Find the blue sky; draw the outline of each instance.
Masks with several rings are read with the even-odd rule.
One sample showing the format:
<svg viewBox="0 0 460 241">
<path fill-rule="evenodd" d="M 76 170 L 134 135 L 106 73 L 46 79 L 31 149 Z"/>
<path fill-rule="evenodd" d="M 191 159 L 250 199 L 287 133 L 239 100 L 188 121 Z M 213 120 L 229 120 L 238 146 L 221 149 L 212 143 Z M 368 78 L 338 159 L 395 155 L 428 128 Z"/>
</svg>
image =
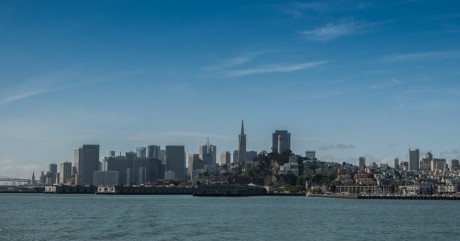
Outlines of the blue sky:
<svg viewBox="0 0 460 241">
<path fill-rule="evenodd" d="M 33 171 L 45 170 L 50 162 L 73 161 L 73 149 L 84 144 L 101 144 L 101 157 L 111 150 L 126 152 L 145 145 L 185 145 L 187 154 L 196 153 L 208 136 L 219 152 L 236 150 L 241 118 L 245 121 L 248 150 L 270 150 L 272 133 L 275 129 L 286 129 L 291 132 L 291 143 L 294 153 L 303 154 L 305 150 L 316 150 L 319 159 L 355 163 L 359 156 L 365 156 L 371 161 L 391 163 L 394 156 L 407 161 L 409 147 L 420 149 L 423 155 L 429 150 L 437 157 L 460 158 L 459 129 L 460 91 L 460 3 L 455 1 L 359 1 L 0 1 L 0 176 L 29 177 Z"/>
</svg>

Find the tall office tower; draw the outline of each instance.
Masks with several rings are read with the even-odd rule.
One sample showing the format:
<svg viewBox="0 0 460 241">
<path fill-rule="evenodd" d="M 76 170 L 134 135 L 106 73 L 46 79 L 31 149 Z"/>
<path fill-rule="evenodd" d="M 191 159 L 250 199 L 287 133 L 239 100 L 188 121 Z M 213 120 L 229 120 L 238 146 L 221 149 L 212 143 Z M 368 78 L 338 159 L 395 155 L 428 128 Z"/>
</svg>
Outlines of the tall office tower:
<svg viewBox="0 0 460 241">
<path fill-rule="evenodd" d="M 241 132 L 239 136 L 238 155 L 238 162 L 245 162 L 246 160 L 246 136 L 244 133 L 244 124 L 242 119 L 241 128 Z"/>
<path fill-rule="evenodd" d="M 433 158 L 431 162 L 431 171 L 444 170 L 444 166 L 446 165 L 446 159 L 443 159 Z"/>
<path fill-rule="evenodd" d="M 149 145 L 147 148 L 147 157 L 149 158 L 153 158 L 162 160 L 161 155 L 161 147 L 156 145 Z"/>
<path fill-rule="evenodd" d="M 54 184 L 56 182 L 57 172 L 57 164 L 53 163 L 52 163 L 50 164 L 49 165 L 49 171 L 47 172 L 46 179 L 47 179 L 46 182 L 48 184 Z"/>
<path fill-rule="evenodd" d="M 116 154 L 115 151 L 113 151 L 113 150 L 109 152 L 109 157 L 115 157 Z"/>
<path fill-rule="evenodd" d="M 399 170 L 400 169 L 399 160 L 400 159 L 396 158 L 394 160 L 394 168 L 395 170 Z"/>
<path fill-rule="evenodd" d="M 359 167 L 360 169 L 364 169 L 366 166 L 365 162 L 365 158 L 363 157 L 359 157 Z"/>
<path fill-rule="evenodd" d="M 166 150 L 160 150 L 160 155 L 159 159 L 161 160 L 163 165 L 166 165 Z"/>
<path fill-rule="evenodd" d="M 225 164 L 229 165 L 231 162 L 231 156 L 230 152 L 226 151 L 227 152 L 222 152 L 220 156 L 220 165 L 224 165 Z"/>
<path fill-rule="evenodd" d="M 99 170 L 99 145 L 83 145 L 83 147 L 74 150 L 74 164 L 76 168 L 75 179 L 75 183 L 78 185 L 93 185 L 94 172 Z"/>
<path fill-rule="evenodd" d="M 314 151 L 308 151 L 308 149 L 305 153 L 305 157 L 312 161 L 316 159 L 316 152 Z"/>
<path fill-rule="evenodd" d="M 290 150 L 290 132 L 289 134 L 287 130 L 276 130 L 272 135 L 272 151 L 280 153 Z"/>
<path fill-rule="evenodd" d="M 39 184 L 46 184 L 46 177 L 43 171 L 41 171 L 41 174 L 39 178 Z"/>
<path fill-rule="evenodd" d="M 130 151 L 131 152 L 126 152 L 125 155 L 128 160 L 128 164 L 129 166 L 126 172 L 127 172 L 126 176 L 127 180 L 126 182 L 129 184 L 134 183 L 134 176 L 133 163 L 135 158 L 137 158 L 137 153 Z"/>
<path fill-rule="evenodd" d="M 185 168 L 186 164 L 185 163 L 186 156 L 185 155 L 185 147 L 183 146 L 176 146 L 170 145 L 172 146 L 166 146 L 166 163 L 165 172 L 174 173 L 175 180 L 176 179 L 184 179 L 185 177 Z"/>
<path fill-rule="evenodd" d="M 111 157 L 105 158 L 104 163 L 105 168 L 103 169 L 106 171 L 114 171 L 118 172 L 118 180 L 117 184 L 122 185 L 128 184 L 131 183 L 131 180 L 128 180 L 128 174 L 127 170 L 131 167 L 132 167 L 132 161 L 128 160 L 127 156 L 123 156 L 119 155 L 121 156 Z"/>
<path fill-rule="evenodd" d="M 455 171 L 459 170 L 460 165 L 459 164 L 459 160 L 455 159 L 452 159 L 451 162 L 451 171 Z"/>
<path fill-rule="evenodd" d="M 137 147 L 136 149 L 137 157 L 141 158 L 145 158 L 147 157 L 146 152 L 146 147 Z"/>
<path fill-rule="evenodd" d="M 72 163 L 67 161 L 63 162 L 62 161 L 59 165 L 59 184 L 65 184 L 70 183 L 70 181 L 72 177 Z"/>
<path fill-rule="evenodd" d="M 238 162 L 239 152 L 238 150 L 234 150 L 233 153 L 233 155 L 232 158 L 233 156 L 232 163 L 237 163 Z"/>
<path fill-rule="evenodd" d="M 428 152 L 425 157 L 424 159 L 423 157 L 419 163 L 419 170 L 423 170 L 427 171 L 431 170 L 431 164 L 433 157 L 432 153 L 430 152 Z"/>
<path fill-rule="evenodd" d="M 57 164 L 53 163 L 49 164 L 49 172 L 52 173 L 56 174 L 57 172 Z"/>
<path fill-rule="evenodd" d="M 409 148 L 409 170 L 413 171 L 417 171 L 419 168 L 419 159 L 420 161 L 419 154 L 419 149 L 411 150 Z"/>
<path fill-rule="evenodd" d="M 31 182 L 33 186 L 34 184 L 35 186 L 36 182 L 34 171 L 33 172 Z"/>
<path fill-rule="evenodd" d="M 161 160 L 154 158 L 139 158 L 139 157 L 134 159 L 133 164 L 133 183 L 140 184 L 150 184 L 156 181 L 161 178 L 160 172 L 162 171 L 161 164 Z"/>
<path fill-rule="evenodd" d="M 211 166 L 215 166 L 216 162 L 217 164 L 216 155 L 216 146 L 210 144 L 208 138 L 206 146 L 205 144 L 199 147 L 199 152 L 200 158 L 204 161 L 206 165 Z"/>
<path fill-rule="evenodd" d="M 198 170 L 202 170 L 204 171 L 206 163 L 201 159 L 199 154 L 192 154 L 188 155 L 188 167 L 187 171 L 189 176 L 193 179 L 197 177 L 197 173 L 195 176 L 196 171 Z"/>
</svg>

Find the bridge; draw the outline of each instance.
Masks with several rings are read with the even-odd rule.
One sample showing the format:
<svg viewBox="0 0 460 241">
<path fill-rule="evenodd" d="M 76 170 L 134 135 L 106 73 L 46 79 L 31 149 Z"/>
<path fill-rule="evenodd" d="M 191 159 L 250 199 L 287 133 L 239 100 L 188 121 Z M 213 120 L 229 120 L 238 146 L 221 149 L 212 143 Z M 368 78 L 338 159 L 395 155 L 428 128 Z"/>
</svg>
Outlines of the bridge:
<svg viewBox="0 0 460 241">
<path fill-rule="evenodd" d="M 27 184 L 31 181 L 30 179 L 16 178 L 8 177 L 4 176 L 0 176 L 0 185 L 9 186 L 11 185 L 14 186 L 22 185 Z"/>
</svg>

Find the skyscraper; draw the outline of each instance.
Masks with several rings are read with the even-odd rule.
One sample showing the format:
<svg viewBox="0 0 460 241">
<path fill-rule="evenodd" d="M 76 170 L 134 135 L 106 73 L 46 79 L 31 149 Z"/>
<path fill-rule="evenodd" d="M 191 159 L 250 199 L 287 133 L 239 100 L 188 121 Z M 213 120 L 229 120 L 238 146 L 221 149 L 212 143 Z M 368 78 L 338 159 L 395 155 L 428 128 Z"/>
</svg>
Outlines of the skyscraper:
<svg viewBox="0 0 460 241">
<path fill-rule="evenodd" d="M 227 164 L 227 165 L 231 163 L 231 157 L 230 152 L 226 151 L 227 152 L 222 152 L 220 156 L 220 165 L 222 165 Z"/>
<path fill-rule="evenodd" d="M 234 160 L 231 162 L 236 163 L 238 162 L 239 155 L 239 151 L 238 150 L 234 150 L 233 152 L 233 156 L 232 160 Z"/>
<path fill-rule="evenodd" d="M 46 183 L 49 184 L 54 184 L 56 182 L 57 170 L 57 164 L 53 163 L 49 164 L 49 171 L 47 172 L 46 179 Z"/>
<path fill-rule="evenodd" d="M 276 130 L 272 135 L 272 151 L 280 153 L 290 150 L 290 132 L 289 134 L 287 130 Z"/>
<path fill-rule="evenodd" d="M 129 159 L 125 156 L 120 156 L 122 155 L 115 157 L 111 157 L 105 158 L 104 162 L 105 170 L 103 171 L 115 171 L 119 173 L 118 176 L 118 180 L 117 184 L 123 185 L 131 183 L 131 180 L 128 180 L 128 171 L 126 171 L 132 167 L 132 161 L 131 164 Z"/>
<path fill-rule="evenodd" d="M 360 169 L 364 169 L 366 165 L 365 164 L 365 158 L 363 157 L 359 157 L 359 167 Z"/>
<path fill-rule="evenodd" d="M 241 132 L 239 136 L 238 155 L 238 162 L 245 162 L 246 160 L 246 136 L 244 132 L 244 124 L 242 119 L 241 128 Z"/>
<path fill-rule="evenodd" d="M 208 138 L 207 144 L 199 147 L 199 153 L 201 160 L 203 160 L 207 166 L 215 166 L 216 162 L 217 164 L 216 155 L 216 146 L 214 145 L 210 145 L 209 140 Z"/>
<path fill-rule="evenodd" d="M 99 170 L 99 145 L 83 145 L 83 147 L 74 150 L 74 165 L 76 169 L 75 178 L 75 183 L 78 185 L 93 185 L 93 178 L 94 172 Z"/>
<path fill-rule="evenodd" d="M 53 163 L 49 164 L 49 172 L 52 173 L 56 174 L 57 172 L 57 164 Z"/>
<path fill-rule="evenodd" d="M 455 159 L 452 159 L 451 162 L 451 171 L 455 171 L 459 170 L 460 165 L 459 164 L 459 160 Z"/>
<path fill-rule="evenodd" d="M 136 149 L 137 157 L 142 158 L 143 158 L 147 157 L 146 152 L 146 147 L 137 147 Z"/>
<path fill-rule="evenodd" d="M 154 145 L 149 145 L 147 148 L 147 157 L 149 158 L 162 159 L 161 156 L 161 150 L 160 146 Z"/>
<path fill-rule="evenodd" d="M 59 184 L 66 184 L 70 182 L 72 173 L 72 163 L 67 161 L 63 162 L 62 162 L 58 165 L 60 166 L 59 171 Z"/>
<path fill-rule="evenodd" d="M 199 154 L 190 154 L 188 157 L 188 174 L 191 178 L 192 179 L 196 178 L 197 174 L 196 172 L 197 170 L 201 170 L 204 171 L 206 163 L 201 159 Z"/>
<path fill-rule="evenodd" d="M 185 147 L 183 146 L 174 146 L 170 145 L 172 146 L 166 146 L 166 165 L 165 172 L 172 172 L 175 174 L 175 178 L 178 179 L 184 179 L 185 177 L 185 158 L 186 160 L 185 151 Z"/>
<path fill-rule="evenodd" d="M 125 155 L 128 161 L 128 165 L 129 165 L 128 169 L 126 171 L 126 179 L 128 184 L 130 184 L 134 183 L 134 176 L 133 163 L 135 158 L 137 158 L 137 153 L 130 151 L 131 152 L 126 152 Z"/>
<path fill-rule="evenodd" d="M 413 151 L 409 149 L 409 170 L 413 171 L 417 171 L 419 168 L 419 159 L 420 161 L 419 154 L 419 149 L 417 149 L 413 150 Z"/>
<path fill-rule="evenodd" d="M 394 168 L 395 170 L 399 170 L 400 168 L 399 162 L 399 158 L 395 158 L 394 161 Z"/>
</svg>

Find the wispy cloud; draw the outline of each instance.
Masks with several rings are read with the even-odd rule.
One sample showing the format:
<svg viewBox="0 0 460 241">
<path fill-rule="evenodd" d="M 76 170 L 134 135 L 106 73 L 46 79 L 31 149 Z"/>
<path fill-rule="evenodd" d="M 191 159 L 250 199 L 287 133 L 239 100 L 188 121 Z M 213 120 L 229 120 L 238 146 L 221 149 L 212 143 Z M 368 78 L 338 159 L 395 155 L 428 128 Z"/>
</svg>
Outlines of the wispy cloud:
<svg viewBox="0 0 460 241">
<path fill-rule="evenodd" d="M 248 62 L 249 62 L 257 57 L 268 53 L 273 52 L 273 50 L 263 50 L 259 51 L 253 52 L 243 54 L 226 59 L 217 61 L 217 63 L 209 66 L 204 67 L 203 70 L 208 71 L 220 70 L 225 69 L 233 68 L 244 64 Z"/>
<path fill-rule="evenodd" d="M 89 76 L 82 74 L 83 71 L 75 67 L 70 67 L 44 75 L 32 77 L 17 85 L 11 88 L 0 91 L 0 106 L 4 106 L 28 98 L 42 94 L 58 91 L 66 90 L 78 87 L 99 83 L 117 80 L 124 77 L 138 73 L 140 71 L 119 71 L 115 73 L 101 74 L 96 74 Z"/>
<path fill-rule="evenodd" d="M 283 8 L 281 8 L 283 13 L 293 16 L 295 18 L 299 18 L 305 14 L 305 11 L 326 12 L 331 7 L 324 2 L 320 2 L 304 3 L 297 2 L 295 3 L 289 4 L 289 5 Z"/>
<path fill-rule="evenodd" d="M 395 78 L 393 78 L 389 80 L 382 83 L 376 84 L 374 84 L 369 87 L 370 89 L 379 90 L 390 88 L 400 85 L 402 83 L 399 79 Z"/>
<path fill-rule="evenodd" d="M 300 31 L 299 34 L 306 39 L 313 41 L 323 42 L 331 40 L 340 37 L 349 35 L 360 34 L 376 31 L 378 26 L 388 22 L 377 22 L 371 23 L 363 22 L 359 22 L 352 19 L 346 19 L 336 22 L 331 22 L 321 27 L 309 30 L 304 31 Z"/>
<path fill-rule="evenodd" d="M 2 105 L 6 105 L 23 99 L 37 95 L 48 92 L 59 90 L 60 89 L 44 89 L 40 90 L 34 90 L 16 93 L 11 95 L 6 96 L 0 99 L 0 106 Z"/>
<path fill-rule="evenodd" d="M 50 92 L 66 89 L 62 83 L 70 81 L 77 76 L 77 72 L 72 68 L 68 68 L 48 74 L 32 77 L 17 85 L 9 89 L 5 89 L 0 92 L 0 106 L 9 104 L 34 96 Z"/>
<path fill-rule="evenodd" d="M 332 145 L 331 143 L 331 145 L 319 147 L 318 150 L 338 150 L 351 149 L 355 148 L 355 146 L 351 144 L 340 144 Z"/>
<path fill-rule="evenodd" d="M 432 51 L 430 52 L 419 52 L 415 53 L 395 54 L 389 55 L 382 58 L 381 57 L 381 61 L 388 62 L 396 62 L 409 61 L 430 60 L 438 60 L 442 59 L 459 58 L 460 56 L 460 51 Z"/>
<path fill-rule="evenodd" d="M 296 63 L 298 64 L 283 65 L 279 64 L 267 65 L 259 66 L 252 68 L 233 70 L 228 71 L 229 76 L 244 76 L 256 74 L 272 73 L 279 72 L 289 72 L 296 71 L 304 69 L 316 67 L 327 63 L 329 61 L 313 61 L 315 62 Z"/>
<path fill-rule="evenodd" d="M 322 13 L 326 13 L 337 12 L 358 10 L 368 8 L 374 5 L 368 2 L 359 2 L 353 1 L 343 0 L 341 1 L 330 1 L 304 2 L 297 2 L 291 3 L 280 8 L 283 13 L 287 14 L 297 18 L 301 17 L 305 15 L 309 12 Z"/>
<path fill-rule="evenodd" d="M 276 63 L 274 64 L 261 64 L 254 66 L 254 62 L 260 60 L 262 55 L 272 54 L 277 51 L 271 50 L 263 50 L 265 51 L 260 51 L 244 54 L 224 60 L 219 61 L 215 64 L 202 68 L 202 70 L 212 73 L 215 76 L 232 77 L 236 77 L 260 74 L 282 72 L 289 72 L 296 71 L 309 68 L 317 67 L 321 65 L 326 64 L 328 61 L 323 60 L 319 61 L 314 61 L 297 63 L 283 64 Z"/>
</svg>

